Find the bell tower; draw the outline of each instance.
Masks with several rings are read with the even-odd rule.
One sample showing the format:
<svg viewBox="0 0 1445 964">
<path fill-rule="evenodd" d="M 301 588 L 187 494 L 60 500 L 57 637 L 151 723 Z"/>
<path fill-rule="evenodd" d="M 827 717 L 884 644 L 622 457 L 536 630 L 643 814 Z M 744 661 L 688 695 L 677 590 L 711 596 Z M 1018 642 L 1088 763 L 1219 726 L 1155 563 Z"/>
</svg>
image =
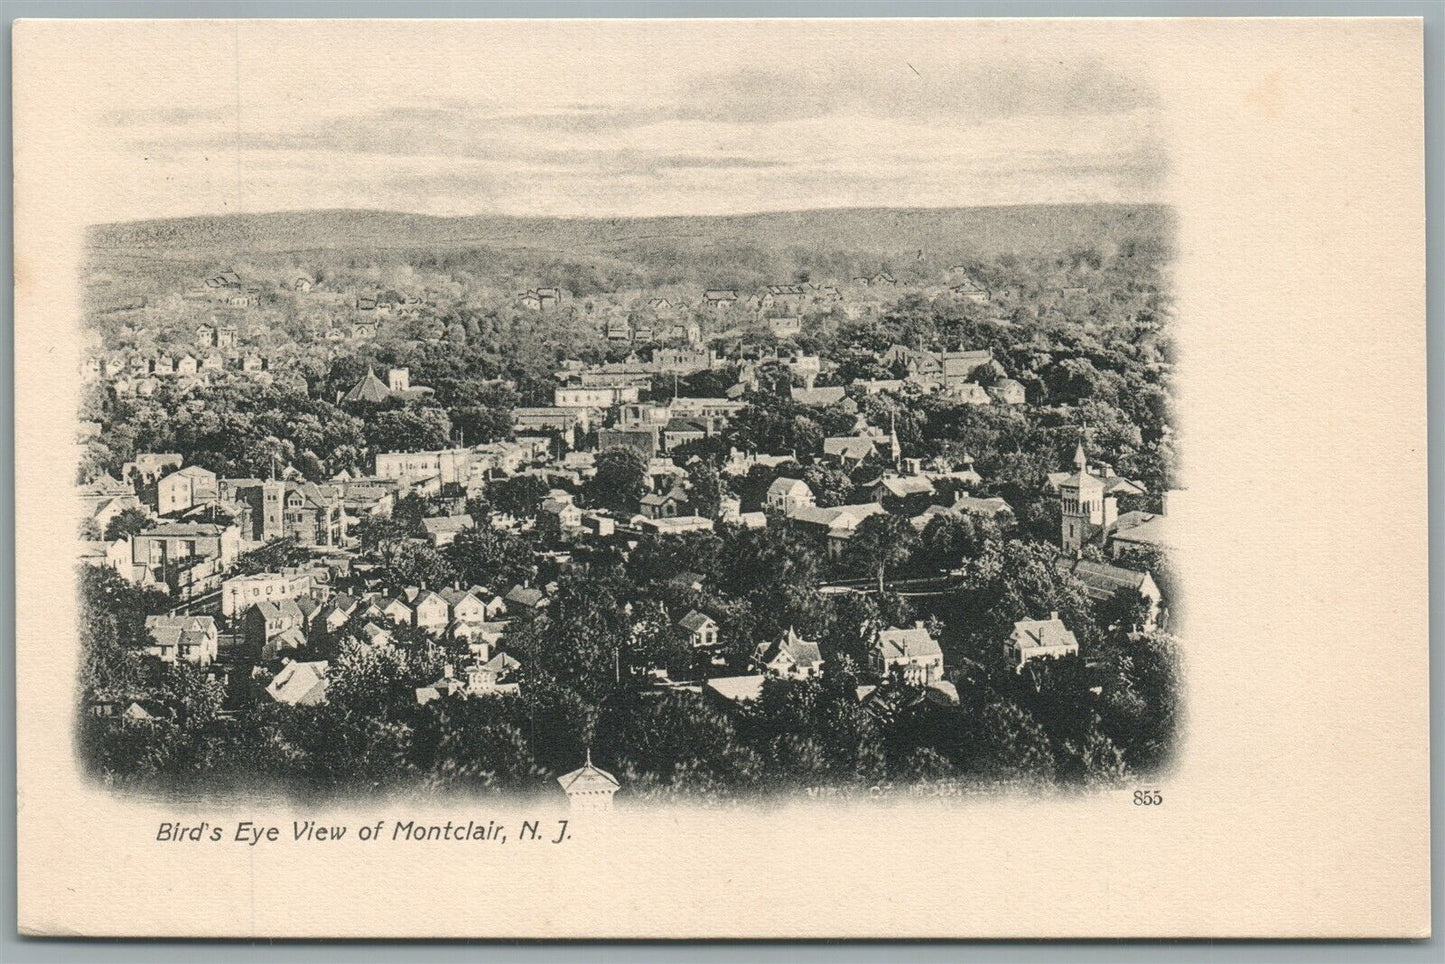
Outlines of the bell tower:
<svg viewBox="0 0 1445 964">
<path fill-rule="evenodd" d="M 1075 472 L 1059 482 L 1061 517 L 1060 544 L 1065 554 L 1079 556 L 1084 545 L 1103 535 L 1113 523 L 1116 515 L 1115 500 L 1111 497 L 1106 498 L 1103 479 L 1089 471 L 1086 455 L 1080 442 L 1074 457 Z"/>
<path fill-rule="evenodd" d="M 284 504 L 286 484 L 273 478 L 262 483 L 263 496 L 262 517 L 262 536 L 264 542 L 280 538 L 284 535 Z"/>
</svg>

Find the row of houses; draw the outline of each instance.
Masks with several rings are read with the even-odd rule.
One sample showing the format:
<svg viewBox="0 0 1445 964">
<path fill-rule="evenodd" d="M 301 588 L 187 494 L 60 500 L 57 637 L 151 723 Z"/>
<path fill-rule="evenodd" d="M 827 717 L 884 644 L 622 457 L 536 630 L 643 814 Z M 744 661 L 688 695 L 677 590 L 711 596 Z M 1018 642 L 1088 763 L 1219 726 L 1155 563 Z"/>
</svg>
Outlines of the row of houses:
<svg viewBox="0 0 1445 964">
<path fill-rule="evenodd" d="M 81 377 L 88 381 L 104 379 L 112 382 L 131 381 L 150 378 L 165 379 L 216 375 L 227 372 L 257 374 L 271 370 L 270 358 L 259 353 L 229 353 L 211 352 L 198 355 L 183 352 L 178 354 L 162 353 L 153 356 L 116 354 L 82 359 L 80 370 Z"/>
<path fill-rule="evenodd" d="M 858 701 L 866 703 L 892 684 L 902 682 L 923 689 L 928 696 L 954 705 L 959 701 L 956 689 L 945 678 L 944 654 L 937 640 L 921 622 L 906 628 L 891 627 L 877 630 L 869 644 L 867 670 L 880 681 L 858 687 Z M 759 700 L 767 679 L 807 680 L 823 675 L 825 661 L 816 642 L 801 637 L 791 628 L 779 638 L 759 644 L 753 655 L 753 675 L 708 678 L 701 691 L 732 711 Z M 1035 662 L 1079 656 L 1079 641 L 1054 611 L 1047 618 L 1016 620 L 1008 637 L 1000 643 L 1004 657 L 1019 673 Z"/>
</svg>

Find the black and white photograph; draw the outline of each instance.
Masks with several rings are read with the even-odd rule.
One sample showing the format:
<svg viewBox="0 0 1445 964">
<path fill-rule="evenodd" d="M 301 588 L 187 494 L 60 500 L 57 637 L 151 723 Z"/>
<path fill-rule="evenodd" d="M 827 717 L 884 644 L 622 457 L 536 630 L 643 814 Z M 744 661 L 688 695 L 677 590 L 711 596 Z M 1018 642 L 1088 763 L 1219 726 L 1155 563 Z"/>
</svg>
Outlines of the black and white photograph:
<svg viewBox="0 0 1445 964">
<path fill-rule="evenodd" d="M 771 796 L 1032 793 L 1108 787 L 1163 771 L 1181 734 L 1180 618 L 1167 515 L 1181 491 L 1173 391 L 1172 211 L 1158 196 L 1169 171 L 1152 90 L 1104 61 L 966 55 L 883 63 L 862 56 L 805 64 L 661 62 L 649 74 L 554 62 L 544 84 L 486 84 L 508 64 L 473 64 L 444 47 L 416 66 L 450 78 L 360 98 L 332 85 L 338 71 L 365 87 L 365 64 L 304 63 L 279 80 L 246 64 L 236 99 L 114 106 L 103 115 L 117 158 L 137 175 L 87 233 L 80 440 L 83 755 L 94 777 L 121 791 L 311 795 L 398 789 L 566 795 L 575 803 L 686 799 L 727 803 Z"/>
</svg>

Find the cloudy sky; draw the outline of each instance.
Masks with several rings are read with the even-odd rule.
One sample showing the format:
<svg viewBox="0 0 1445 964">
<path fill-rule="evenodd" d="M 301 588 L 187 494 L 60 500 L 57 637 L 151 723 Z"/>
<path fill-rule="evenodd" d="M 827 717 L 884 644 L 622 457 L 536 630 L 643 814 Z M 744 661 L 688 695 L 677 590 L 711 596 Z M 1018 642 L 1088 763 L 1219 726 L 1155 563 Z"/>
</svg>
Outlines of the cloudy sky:
<svg viewBox="0 0 1445 964">
<path fill-rule="evenodd" d="M 1066 30 L 1022 50 L 987 25 L 928 22 L 518 22 L 410 22 L 333 24 L 327 30 L 285 23 L 150 25 L 97 45 L 92 71 L 100 81 L 86 97 L 87 149 L 106 160 L 115 177 L 93 187 L 95 222 L 241 211 L 360 207 L 444 214 L 489 213 L 600 216 L 743 212 L 861 205 L 942 206 L 1039 202 L 1157 200 L 1166 174 L 1158 101 L 1125 63 L 1106 64 L 1070 43 Z"/>
</svg>

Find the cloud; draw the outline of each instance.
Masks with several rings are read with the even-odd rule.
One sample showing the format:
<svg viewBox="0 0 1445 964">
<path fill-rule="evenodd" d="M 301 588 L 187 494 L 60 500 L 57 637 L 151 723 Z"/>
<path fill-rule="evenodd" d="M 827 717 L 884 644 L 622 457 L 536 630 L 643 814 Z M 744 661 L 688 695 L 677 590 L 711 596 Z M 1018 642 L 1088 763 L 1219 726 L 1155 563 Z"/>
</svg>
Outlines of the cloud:
<svg viewBox="0 0 1445 964">
<path fill-rule="evenodd" d="M 329 92 L 316 98 L 255 95 L 241 104 L 239 133 L 233 106 L 177 106 L 158 111 L 114 110 L 104 116 L 97 140 L 134 174 L 106 203 L 129 206 L 128 217 L 202 212 L 210 197 L 256 210 L 335 206 L 391 207 L 436 213 L 538 213 L 593 216 L 790 209 L 854 204 L 916 206 L 1082 200 L 1155 200 L 1168 167 L 1157 122 L 1161 111 L 1153 91 L 1094 61 L 932 62 L 922 55 L 909 62 L 852 62 L 852 66 L 793 64 L 661 72 L 645 88 L 601 84 L 587 96 L 539 87 L 537 93 L 493 85 L 474 97 L 415 85 L 371 101 Z"/>
<path fill-rule="evenodd" d="M 212 124 L 217 122 L 235 120 L 235 106 L 206 107 L 123 108 L 105 111 L 98 115 L 99 124 L 109 127 L 182 127 L 198 124 Z"/>
<path fill-rule="evenodd" d="M 641 127 L 671 119 L 677 115 L 675 109 L 667 107 L 626 107 L 602 105 L 574 105 L 554 110 L 500 115 L 495 118 L 498 124 L 519 129 L 529 129 L 541 131 L 579 133 L 593 133 Z"/>
<path fill-rule="evenodd" d="M 978 63 L 915 67 L 907 62 L 866 67 L 809 69 L 790 67 L 768 69 L 752 68 L 696 78 L 685 85 L 677 114 L 681 118 L 740 123 L 765 123 L 831 116 L 898 117 L 975 122 L 1002 117 L 1050 115 L 1117 114 L 1159 106 L 1152 90 L 1092 60 L 1024 67 L 1016 64 Z"/>
<path fill-rule="evenodd" d="M 763 158 L 738 156 L 670 155 L 653 159 L 651 163 L 656 167 L 678 169 L 745 169 L 760 170 L 793 167 L 797 165 L 793 162 Z"/>
</svg>

